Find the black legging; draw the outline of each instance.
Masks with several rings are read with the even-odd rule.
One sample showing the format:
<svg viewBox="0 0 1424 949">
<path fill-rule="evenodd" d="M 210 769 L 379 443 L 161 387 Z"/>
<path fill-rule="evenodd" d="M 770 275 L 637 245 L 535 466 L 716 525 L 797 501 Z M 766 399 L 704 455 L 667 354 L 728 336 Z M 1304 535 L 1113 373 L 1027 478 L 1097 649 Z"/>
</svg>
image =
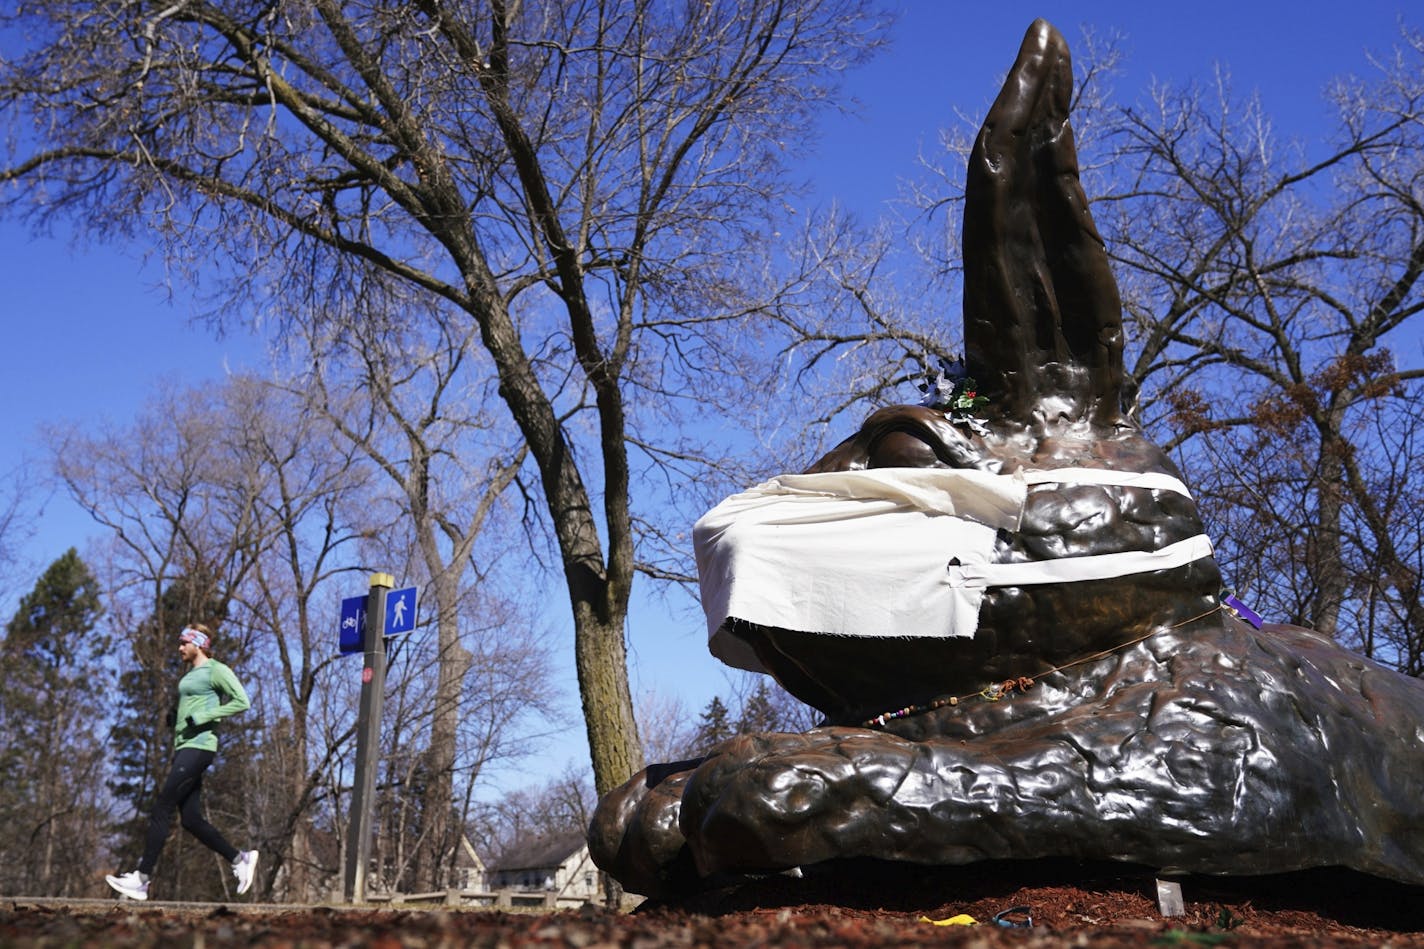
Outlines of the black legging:
<svg viewBox="0 0 1424 949">
<path fill-rule="evenodd" d="M 171 771 L 154 804 L 145 840 L 145 851 L 138 868 L 143 874 L 151 874 L 167 838 L 175 808 L 180 810 L 182 827 L 210 849 L 232 862 L 240 853 L 203 817 L 200 799 L 203 773 L 215 758 L 215 752 L 190 748 L 178 750 L 175 754 Z"/>
</svg>

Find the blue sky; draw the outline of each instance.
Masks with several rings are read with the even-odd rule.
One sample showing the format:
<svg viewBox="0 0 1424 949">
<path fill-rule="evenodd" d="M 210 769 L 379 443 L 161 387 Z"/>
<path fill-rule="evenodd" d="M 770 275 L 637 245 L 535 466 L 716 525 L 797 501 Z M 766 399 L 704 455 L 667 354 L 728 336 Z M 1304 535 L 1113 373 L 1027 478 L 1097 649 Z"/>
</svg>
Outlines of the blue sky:
<svg viewBox="0 0 1424 949">
<path fill-rule="evenodd" d="M 1399 42 L 1397 23 L 1404 4 L 1387 0 L 1340 2 L 1119 2 L 907 0 L 886 5 L 902 12 L 891 50 L 847 79 L 847 94 L 859 102 L 855 115 L 829 117 L 814 158 L 801 169 L 821 203 L 835 198 L 867 217 L 895 194 L 899 180 L 912 174 L 918 150 L 933 148 L 937 129 L 954 123 L 955 109 L 982 114 L 1031 20 L 1046 16 L 1075 44 L 1082 25 L 1125 33 L 1128 72 L 1115 82 L 1120 98 L 1133 98 L 1154 77 L 1175 82 L 1209 77 L 1215 64 L 1229 65 L 1237 92 L 1258 91 L 1282 135 L 1317 137 L 1327 116 L 1320 94 L 1328 79 L 1345 71 L 1366 71 L 1365 50 L 1386 51 Z M 261 345 L 244 338 L 214 339 L 201 327 L 190 326 L 186 288 L 175 287 L 172 299 L 161 288 L 165 274 L 144 244 L 75 246 L 66 234 L 33 236 L 15 220 L 0 219 L 0 316 L 10 356 L 0 382 L 0 478 L 38 463 L 37 427 L 60 421 L 125 423 L 161 383 L 197 384 L 220 378 L 229 369 L 261 365 Z M 696 614 L 643 606 L 629 624 L 635 689 L 679 694 L 694 711 L 727 685 L 719 666 L 705 651 L 703 630 Z M 60 495 L 47 499 L 34 536 L 24 549 L 28 567 L 11 578 L 16 588 L 0 590 L 0 619 L 6 619 L 40 570 L 71 545 L 83 549 L 93 526 Z M 551 761 L 581 758 L 583 730 L 570 728 L 569 744 L 557 749 Z"/>
</svg>

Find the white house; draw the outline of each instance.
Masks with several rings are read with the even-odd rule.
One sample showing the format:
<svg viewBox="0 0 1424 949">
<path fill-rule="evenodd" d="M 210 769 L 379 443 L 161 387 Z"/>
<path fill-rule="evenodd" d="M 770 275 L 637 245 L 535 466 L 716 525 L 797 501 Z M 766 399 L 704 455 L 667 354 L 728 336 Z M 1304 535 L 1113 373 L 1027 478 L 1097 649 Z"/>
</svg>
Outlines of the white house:
<svg viewBox="0 0 1424 949">
<path fill-rule="evenodd" d="M 584 835 L 578 831 L 539 837 L 517 844 L 490 865 L 487 874 L 487 885 L 491 891 L 509 890 L 551 894 L 559 900 L 579 899 L 596 902 L 603 898 L 599 872 L 591 860 Z"/>
</svg>

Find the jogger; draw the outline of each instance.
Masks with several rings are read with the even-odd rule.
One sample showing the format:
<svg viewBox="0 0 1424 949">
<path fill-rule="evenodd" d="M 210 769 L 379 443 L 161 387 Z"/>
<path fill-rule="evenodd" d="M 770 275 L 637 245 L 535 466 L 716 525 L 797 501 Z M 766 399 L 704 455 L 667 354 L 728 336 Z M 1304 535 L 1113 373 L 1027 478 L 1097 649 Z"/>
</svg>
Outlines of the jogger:
<svg viewBox="0 0 1424 949">
<path fill-rule="evenodd" d="M 217 751 L 216 722 L 251 707 L 249 697 L 231 669 L 210 657 L 211 634 L 205 625 L 191 624 L 179 636 L 180 657 L 191 667 L 180 681 L 175 728 L 175 753 L 170 772 L 155 801 L 145 838 L 145 849 L 136 870 L 117 876 L 105 876 L 109 885 L 127 898 L 147 900 L 149 880 L 170 831 L 174 810 L 179 811 L 183 828 L 231 863 L 238 882 L 237 894 L 245 894 L 254 882 L 258 851 L 238 851 L 203 815 L 201 804 L 202 776 L 214 759 Z"/>
</svg>

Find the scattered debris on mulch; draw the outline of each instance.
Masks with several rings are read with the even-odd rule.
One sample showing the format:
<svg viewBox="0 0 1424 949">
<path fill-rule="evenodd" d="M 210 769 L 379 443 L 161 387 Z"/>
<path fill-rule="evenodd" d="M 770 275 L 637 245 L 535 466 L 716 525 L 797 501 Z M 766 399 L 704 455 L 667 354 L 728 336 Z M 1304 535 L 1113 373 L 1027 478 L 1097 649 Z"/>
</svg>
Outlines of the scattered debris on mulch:
<svg viewBox="0 0 1424 949">
<path fill-rule="evenodd" d="M 1347 945 L 1424 947 L 1424 889 L 1344 870 L 1315 870 L 1264 877 L 1169 876 L 1131 865 L 1064 861 L 984 862 L 956 868 L 928 868 L 894 864 L 848 861 L 809 871 L 800 879 L 779 876 L 704 894 L 668 906 L 647 902 L 640 913 L 679 911 L 720 918 L 791 911 L 797 918 L 879 920 L 944 921 L 965 914 L 978 924 L 957 929 L 975 932 L 972 941 L 952 944 L 993 946 L 1084 945 L 1103 946 L 1232 945 L 1309 947 Z M 1158 879 L 1179 884 L 1185 909 L 1183 915 L 1163 918 L 1157 900 Z M 889 944 L 904 945 L 937 940 L 920 932 L 908 940 L 903 937 Z M 872 938 L 848 944 L 871 945 L 891 934 L 881 930 Z M 1005 924 L 1032 921 L 1030 928 L 994 924 L 1002 913 Z M 834 940 L 803 944 L 834 945 Z"/>
<path fill-rule="evenodd" d="M 1054 946 L 1130 947 L 1268 946 L 1291 947 L 1383 946 L 1424 949 L 1424 887 L 1411 887 L 1344 871 L 1312 871 L 1261 878 L 1172 877 L 1181 887 L 1185 913 L 1164 919 L 1156 900 L 1156 873 L 1142 868 L 1057 862 L 982 863 L 960 868 L 919 868 L 893 864 L 844 862 L 807 871 L 802 877 L 772 876 L 670 902 L 647 901 L 630 914 L 594 908 L 538 915 L 467 909 L 381 910 L 323 907 L 126 903 L 122 902 L 0 899 L 0 947 L 138 946 L 407 947 L 466 946 L 486 947 L 571 946 L 577 949 L 740 946 L 849 947 L 951 946 L 1029 949 Z"/>
</svg>

